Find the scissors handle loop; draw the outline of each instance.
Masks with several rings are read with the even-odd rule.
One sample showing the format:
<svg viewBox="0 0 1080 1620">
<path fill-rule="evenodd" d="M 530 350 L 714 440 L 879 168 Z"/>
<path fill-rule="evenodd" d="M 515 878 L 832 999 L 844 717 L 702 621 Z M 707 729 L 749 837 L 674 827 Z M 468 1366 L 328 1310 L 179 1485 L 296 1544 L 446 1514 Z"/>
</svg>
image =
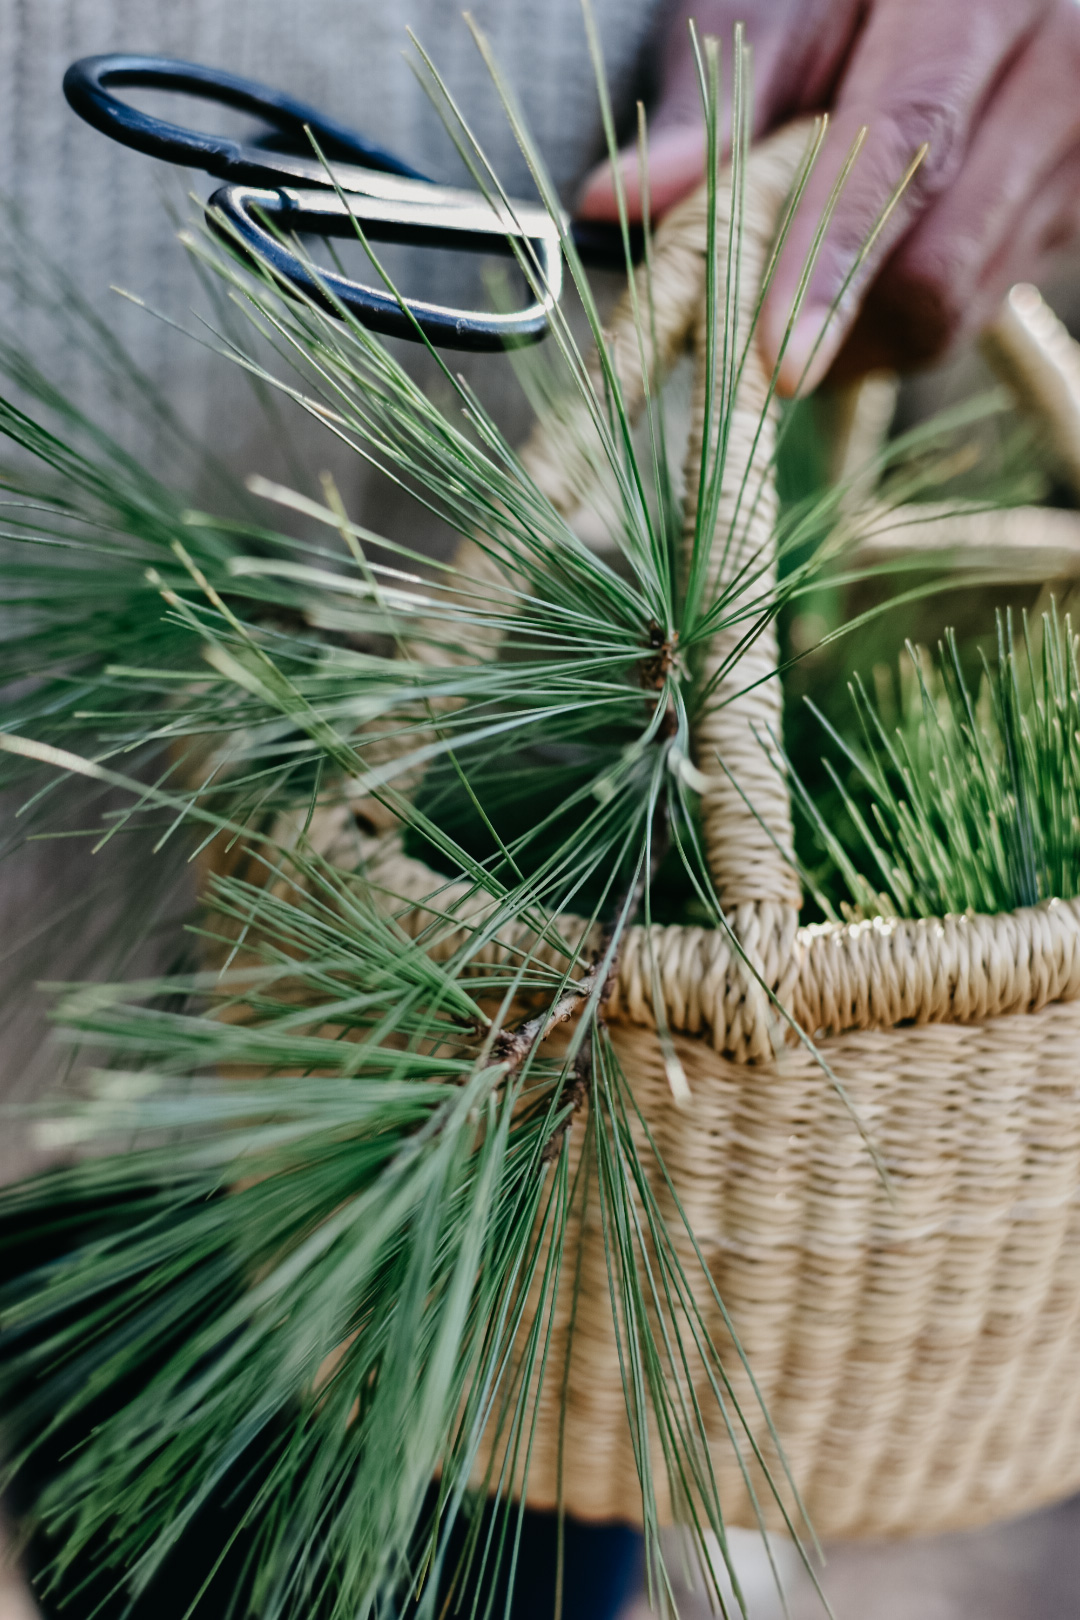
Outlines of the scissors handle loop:
<svg viewBox="0 0 1080 1620">
<path fill-rule="evenodd" d="M 431 202 L 411 200 L 407 210 L 380 197 L 283 187 L 272 190 L 227 184 L 209 199 L 208 212 L 217 229 L 247 256 L 268 269 L 283 288 L 294 287 L 321 308 L 339 318 L 345 311 L 369 329 L 418 341 L 422 336 L 437 347 L 477 351 L 494 351 L 540 340 L 547 330 L 550 314 L 561 294 L 562 258 L 558 228 L 542 208 L 516 205 L 512 214 L 490 206 L 480 196 L 472 206 L 439 202 L 440 187 L 431 187 Z M 284 242 L 282 233 L 304 233 L 356 239 L 358 226 L 366 239 L 444 246 L 476 252 L 513 254 L 516 242 L 530 263 L 534 301 L 517 312 L 495 313 L 457 309 L 412 298 L 400 301 L 386 288 L 371 287 L 305 261 Z"/>
<path fill-rule="evenodd" d="M 123 53 L 85 57 L 69 66 L 63 81 L 64 93 L 73 110 L 100 132 L 143 153 L 187 167 L 199 168 L 218 178 L 253 185 L 275 185 L 292 178 L 301 183 L 320 183 L 320 169 L 305 131 L 310 128 L 327 158 L 415 179 L 426 178 L 392 154 L 305 103 L 281 91 L 221 70 L 170 58 Z M 193 130 L 140 111 L 112 92 L 123 87 L 179 92 L 263 118 L 275 135 L 285 138 L 285 151 Z"/>
</svg>

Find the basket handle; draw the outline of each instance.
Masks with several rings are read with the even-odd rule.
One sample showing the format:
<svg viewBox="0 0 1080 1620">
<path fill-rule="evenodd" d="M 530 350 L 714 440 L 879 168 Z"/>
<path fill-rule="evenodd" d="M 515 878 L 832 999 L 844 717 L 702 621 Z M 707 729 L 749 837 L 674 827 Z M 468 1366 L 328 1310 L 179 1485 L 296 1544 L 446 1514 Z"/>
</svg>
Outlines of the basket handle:
<svg viewBox="0 0 1080 1620">
<path fill-rule="evenodd" d="M 770 732 L 779 736 L 781 706 L 775 633 L 771 621 L 755 627 L 752 612 L 713 638 L 700 661 L 705 680 L 728 663 L 732 647 L 757 630 L 696 716 L 695 756 L 706 781 L 701 798 L 708 861 L 721 903 L 740 942 L 740 960 L 722 975 L 725 987 L 715 1026 L 724 1032 L 724 1045 L 740 1062 L 771 1059 L 778 1030 L 769 991 L 790 1006 L 797 976 L 798 884 L 786 859 L 793 842 L 787 785 L 764 751 Z M 768 373 L 757 347 L 754 315 L 780 212 L 808 146 L 809 122 L 782 131 L 751 154 L 741 246 L 738 342 L 744 351 L 733 403 L 724 480 L 705 590 L 727 587 L 748 558 L 756 558 L 750 597 L 768 600 L 775 578 L 775 410 Z M 645 337 L 644 358 L 629 288 L 615 312 L 605 338 L 631 417 L 644 401 L 645 379 L 661 378 L 690 345 L 696 354 L 695 412 L 687 455 L 688 487 L 694 493 L 704 435 L 705 291 L 709 204 L 704 189 L 671 211 L 657 233 L 651 268 L 655 319 Z M 538 423 L 520 458 L 541 491 L 568 518 L 594 483 L 594 459 L 589 450 L 591 417 L 584 401 L 575 401 L 563 417 Z M 370 819 L 375 837 L 369 849 L 378 883 L 413 907 L 401 922 L 409 933 L 419 933 L 434 920 L 424 897 L 441 888 L 444 910 L 451 910 L 443 880 L 402 851 L 394 817 L 369 800 L 351 806 Z M 457 549 L 457 566 L 481 590 L 506 583 L 500 563 L 474 540 L 464 539 Z M 719 254 L 726 260 L 724 222 L 730 219 L 730 179 L 724 175 L 719 190 Z M 555 925 L 572 952 L 582 945 L 582 921 L 565 915 Z M 457 650 L 455 656 L 490 657 L 495 653 L 494 637 Z M 481 913 L 488 902 L 466 894 L 459 898 L 470 913 Z M 643 304 L 649 293 L 644 267 L 638 269 L 637 303 Z"/>
<path fill-rule="evenodd" d="M 1080 345 L 1032 285 L 1013 285 L 993 323 L 981 335 L 982 352 L 999 378 L 1010 387 L 1021 409 L 1041 431 L 1046 448 L 1061 477 L 1066 480 L 1074 494 L 1080 495 Z"/>
<path fill-rule="evenodd" d="M 707 571 L 705 601 L 733 591 L 726 618 L 735 618 L 712 639 L 697 662 L 700 686 L 716 683 L 697 716 L 694 731 L 695 762 L 705 779 L 701 804 L 707 858 L 719 899 L 729 913 L 751 902 L 798 908 L 801 896 L 792 864 L 793 835 L 788 788 L 769 747 L 769 737 L 780 737 L 782 692 L 775 674 L 778 658 L 774 621 L 766 619 L 754 630 L 776 584 L 775 529 L 777 510 L 774 467 L 777 411 L 769 372 L 758 348 L 755 314 L 781 211 L 806 152 L 812 124 L 804 121 L 786 128 L 754 149 L 749 160 L 741 236 L 735 340 L 740 354 L 738 382 L 732 402 L 722 490 Z M 705 440 L 706 353 L 705 280 L 709 201 L 704 187 L 670 213 L 658 231 L 650 276 L 655 329 L 646 333 L 645 369 L 651 380 L 661 378 L 690 343 L 695 367 L 692 421 L 685 468 L 684 532 L 688 542 L 695 526 L 698 477 Z M 579 419 L 539 425 L 522 454 L 529 472 L 559 511 L 572 513 L 589 481 L 585 406 Z M 609 351 L 631 415 L 642 405 L 644 394 L 642 353 L 629 291 L 616 308 L 609 331 Z M 717 249 L 723 265 L 732 210 L 731 175 L 725 171 L 719 182 Z M 636 271 L 638 304 L 649 298 L 648 269 Z M 710 423 L 710 454 L 715 450 L 718 421 Z"/>
<path fill-rule="evenodd" d="M 729 913 L 749 903 L 771 902 L 798 908 L 802 897 L 792 860 L 794 843 L 789 793 L 770 740 L 780 738 L 782 711 L 776 630 L 770 608 L 776 585 L 775 533 L 778 509 L 775 476 L 777 406 L 770 371 L 760 353 L 755 315 L 780 215 L 807 145 L 806 124 L 784 130 L 752 153 L 747 178 L 740 248 L 736 341 L 741 367 L 731 407 L 723 478 L 707 568 L 706 602 L 728 595 L 727 622 L 707 644 L 696 674 L 706 696 L 693 728 L 696 762 L 705 779 L 701 807 L 706 851 L 718 898 Z M 693 328 L 695 371 L 691 431 L 686 457 L 684 531 L 688 548 L 696 525 L 699 470 L 709 431 L 713 454 L 719 422 L 705 423 L 707 336 L 703 298 Z M 721 242 L 730 226 L 731 188 L 727 183 L 720 190 Z M 707 227 L 702 199 L 699 233 Z"/>
</svg>

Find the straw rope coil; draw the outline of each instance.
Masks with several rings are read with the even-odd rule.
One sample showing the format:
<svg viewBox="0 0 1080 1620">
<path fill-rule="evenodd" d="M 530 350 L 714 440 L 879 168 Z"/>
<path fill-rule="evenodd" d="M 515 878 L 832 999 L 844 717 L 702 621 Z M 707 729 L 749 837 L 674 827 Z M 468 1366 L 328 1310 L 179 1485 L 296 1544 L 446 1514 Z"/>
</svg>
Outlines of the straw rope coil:
<svg viewBox="0 0 1080 1620">
<path fill-rule="evenodd" d="M 1034 287 L 1022 284 L 1012 287 L 999 314 L 981 338 L 983 351 L 997 373 L 1008 383 L 1019 404 L 1043 426 L 1050 456 L 1075 496 L 1080 496 L 1080 348 Z"/>
<path fill-rule="evenodd" d="M 628 930 L 607 1015 L 612 1038 L 739 1338 L 817 1532 L 825 1536 L 934 1532 L 1024 1511 L 1080 1486 L 1080 905 L 1063 900 L 1007 914 L 798 928 L 788 794 L 759 740 L 779 731 L 780 693 L 771 631 L 753 640 L 698 720 L 696 742 L 708 858 L 718 893 L 749 957 L 838 1078 L 888 1173 L 887 1187 L 825 1067 L 790 1035 L 721 932 L 685 927 Z M 561 1477 L 566 1510 L 585 1518 L 638 1518 L 641 1504 L 621 1381 L 598 1200 L 591 1200 L 569 1235 L 581 1237 L 581 1270 L 571 1347 L 569 1286 L 556 1301 L 549 1365 L 568 1368 Z M 726 590 L 749 557 L 772 569 L 774 424 L 763 365 L 750 343 L 736 396 L 725 482 L 707 591 Z M 707 217 L 704 193 L 674 210 L 657 237 L 653 275 L 657 348 L 645 357 L 658 378 L 689 345 L 696 357 L 695 413 L 686 478 L 690 526 L 703 438 L 703 303 Z M 346 807 L 317 814 L 308 834 L 345 866 L 363 859 L 408 932 L 418 936 L 440 911 L 473 926 L 491 902 L 403 855 L 397 835 L 366 836 Z M 753 154 L 747 185 L 740 325 L 746 333 L 780 207 L 805 148 L 806 130 L 788 130 Z M 524 454 L 530 472 L 561 512 L 572 512 L 591 477 L 585 437 L 570 421 L 536 436 Z M 754 1466 L 738 1455 L 702 1373 L 700 1396 L 728 1523 L 754 1523 Z M 561 1377 L 543 1388 L 527 1493 L 537 1506 L 558 1500 Z M 639 347 L 628 297 L 613 319 L 609 347 L 632 406 L 642 391 Z M 756 1400 L 711 1293 L 701 1280 L 698 1298 L 740 1400 L 753 1413 Z M 689 1109 L 674 1108 L 655 1025 L 654 984 L 692 1091 Z M 659 1174 L 655 1190 L 691 1277 L 694 1257 Z M 496 565 L 470 542 L 459 559 L 480 583 L 498 583 Z M 556 922 L 563 945 L 586 955 L 593 945 L 580 918 Z M 487 944 L 487 962 L 533 942 L 519 927 Z M 718 637 L 700 664 L 705 679 L 726 663 L 731 643 Z M 776 1462 L 764 1421 L 756 1422 L 766 1459 Z M 721 226 L 728 220 L 730 191 L 721 190 Z"/>
</svg>

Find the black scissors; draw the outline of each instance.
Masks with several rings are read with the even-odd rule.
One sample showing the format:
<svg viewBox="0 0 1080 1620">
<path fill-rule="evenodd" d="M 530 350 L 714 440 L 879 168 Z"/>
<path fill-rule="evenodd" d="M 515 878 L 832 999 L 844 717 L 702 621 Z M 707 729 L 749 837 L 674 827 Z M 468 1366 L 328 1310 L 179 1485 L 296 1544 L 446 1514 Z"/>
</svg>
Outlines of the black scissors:
<svg viewBox="0 0 1080 1620">
<path fill-rule="evenodd" d="M 562 258 L 558 228 L 545 209 L 535 204 L 492 205 L 481 193 L 439 185 L 365 137 L 285 93 L 219 70 L 163 57 L 116 53 L 83 58 L 67 69 L 62 86 L 70 106 L 97 130 L 134 149 L 227 181 L 208 199 L 207 210 L 249 254 L 332 313 L 346 309 L 367 328 L 456 349 L 493 350 L 542 338 L 561 290 Z M 472 251 L 514 253 L 513 243 L 529 244 L 535 257 L 537 293 L 530 305 L 508 314 L 461 310 L 418 300 L 405 300 L 408 314 L 392 294 L 329 271 L 315 271 L 287 247 L 278 231 L 343 237 L 354 235 L 354 220 L 369 239 L 446 246 Z M 140 111 L 112 93 L 125 86 L 180 92 L 259 116 L 269 126 L 266 134 L 247 144 L 176 125 Z M 613 228 L 579 223 L 570 227 L 579 253 L 590 265 L 615 266 L 624 263 L 621 235 Z M 321 163 L 313 151 L 309 129 L 328 164 Z"/>
</svg>

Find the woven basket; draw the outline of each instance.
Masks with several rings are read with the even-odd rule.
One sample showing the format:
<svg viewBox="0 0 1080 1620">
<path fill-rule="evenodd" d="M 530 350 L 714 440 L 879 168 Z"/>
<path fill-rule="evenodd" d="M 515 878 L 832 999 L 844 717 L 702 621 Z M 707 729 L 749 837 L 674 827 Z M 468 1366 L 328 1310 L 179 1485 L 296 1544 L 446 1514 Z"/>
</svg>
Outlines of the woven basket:
<svg viewBox="0 0 1080 1620">
<path fill-rule="evenodd" d="M 889 1190 L 828 1076 L 807 1050 L 786 1042 L 769 1000 L 718 932 L 692 926 L 629 930 L 607 1014 L 612 1037 L 750 1363 L 815 1529 L 824 1536 L 902 1535 L 972 1525 L 1031 1509 L 1080 1485 L 1080 901 L 1055 902 L 1005 915 L 800 927 L 787 787 L 757 739 L 779 729 L 781 695 L 775 678 L 776 644 L 764 630 L 698 721 L 696 743 L 708 859 L 718 895 L 749 957 L 840 1078 L 889 1175 Z M 587 1203 L 564 1442 L 563 1495 L 567 1511 L 585 1518 L 638 1520 L 641 1505 L 613 1326 L 597 1198 Z M 706 202 L 701 193 L 671 214 L 657 238 L 653 282 L 658 328 L 648 364 L 659 378 L 689 344 L 698 370 L 688 468 L 701 458 Z M 726 567 L 770 546 L 777 511 L 771 473 L 776 421 L 763 365 L 750 347 L 738 392 L 718 533 L 735 532 Z M 412 934 L 432 922 L 425 896 L 468 921 L 485 903 L 404 855 L 393 828 L 374 839 L 358 834 L 355 816 L 339 810 L 316 818 L 309 835 L 345 865 L 362 856 Z M 807 137 L 791 129 L 758 150 L 751 162 L 743 248 L 740 330 L 748 332 L 777 217 Z M 561 511 L 574 509 L 584 472 L 572 430 L 534 439 L 524 457 L 532 474 Z M 756 1523 L 741 1469 L 703 1372 L 698 1393 L 712 1424 L 714 1463 L 728 1523 Z M 561 1379 L 547 1380 L 527 1487 L 534 1506 L 555 1504 Z M 627 299 L 611 325 L 612 350 L 630 401 L 643 395 L 639 350 Z M 654 982 L 692 1091 L 689 1107 L 675 1108 L 655 1032 Z M 756 1405 L 719 1313 L 702 1283 L 698 1299 L 745 1407 Z M 564 1365 L 570 1286 L 558 1301 L 549 1365 Z M 494 577 L 490 558 L 468 544 L 458 562 L 481 583 Z M 574 950 L 589 951 L 583 922 L 564 916 L 558 931 Z M 488 946 L 488 961 L 523 943 L 524 930 Z M 1052 543 L 1080 554 L 1075 522 Z M 689 1241 L 672 1220 L 689 1277 L 695 1274 Z M 722 636 L 704 661 L 706 677 L 726 654 Z"/>
</svg>

